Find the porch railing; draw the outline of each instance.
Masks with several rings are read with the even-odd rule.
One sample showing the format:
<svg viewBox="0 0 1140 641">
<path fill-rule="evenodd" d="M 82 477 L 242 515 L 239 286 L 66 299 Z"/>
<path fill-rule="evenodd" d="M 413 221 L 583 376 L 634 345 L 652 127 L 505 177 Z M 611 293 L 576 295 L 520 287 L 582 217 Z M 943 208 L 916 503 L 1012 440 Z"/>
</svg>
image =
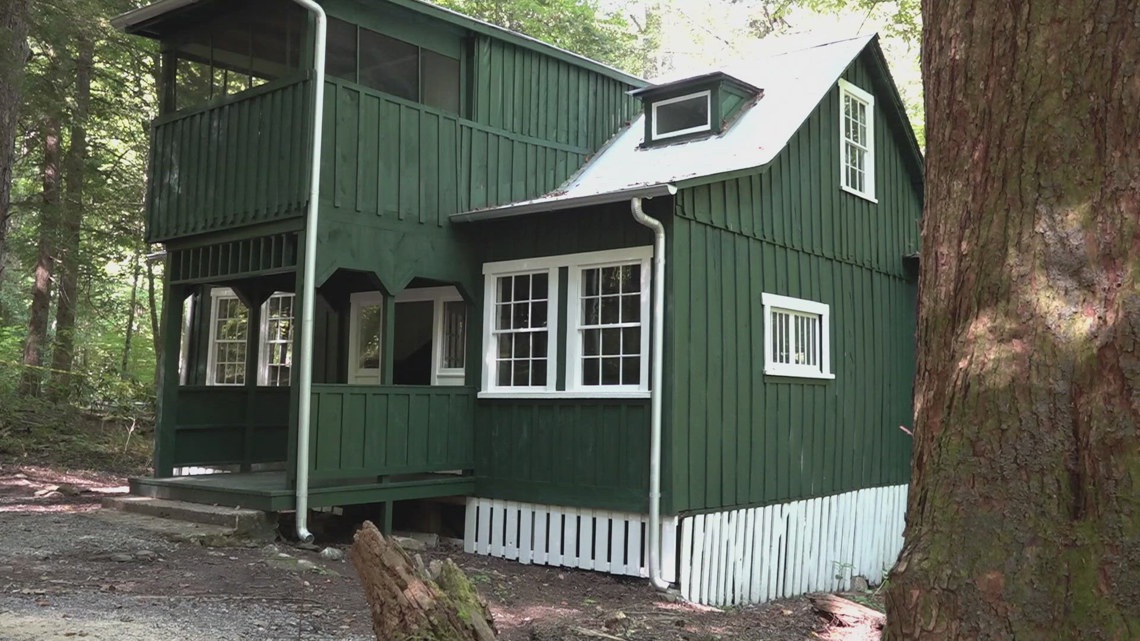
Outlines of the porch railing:
<svg viewBox="0 0 1140 641">
<path fill-rule="evenodd" d="M 312 480 L 351 478 L 470 469 L 473 465 L 474 406 L 475 389 L 465 387 L 374 386 L 360 385 L 314 385 L 312 398 L 311 475 Z"/>
<path fill-rule="evenodd" d="M 179 388 L 174 422 L 172 428 L 169 464 L 175 467 L 205 465 L 242 464 L 281 462 L 286 460 L 290 389 L 286 387 L 258 387 L 197 386 Z"/>
<path fill-rule="evenodd" d="M 304 215 L 307 184 L 311 82 L 304 78 L 280 79 L 203 107 L 159 117 L 153 124 L 152 165 L 148 201 L 148 237 L 152 242 Z"/>
</svg>

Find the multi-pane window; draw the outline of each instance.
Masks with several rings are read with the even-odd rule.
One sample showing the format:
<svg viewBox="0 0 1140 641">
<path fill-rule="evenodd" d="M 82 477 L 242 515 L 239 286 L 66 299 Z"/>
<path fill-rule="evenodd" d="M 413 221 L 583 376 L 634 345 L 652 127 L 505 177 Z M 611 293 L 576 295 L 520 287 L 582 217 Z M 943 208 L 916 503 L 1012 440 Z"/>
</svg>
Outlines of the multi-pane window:
<svg viewBox="0 0 1140 641">
<path fill-rule="evenodd" d="M 460 91 L 461 66 L 459 59 L 331 17 L 328 24 L 328 40 L 326 62 L 326 74 L 360 84 L 408 100 L 418 102 L 453 113 L 459 113 L 461 108 Z"/>
<path fill-rule="evenodd" d="M 467 304 L 460 300 L 455 301 L 447 301 L 443 302 L 441 369 L 463 370 L 465 364 L 465 350 L 467 315 Z"/>
<path fill-rule="evenodd" d="M 247 344 L 249 328 L 249 315 L 247 307 L 229 289 L 214 289 L 212 293 L 211 320 L 207 385 L 246 385 Z M 261 307 L 258 360 L 258 385 L 285 386 L 290 385 L 290 370 L 292 358 L 292 336 L 294 295 L 290 293 L 278 293 L 271 296 Z"/>
<path fill-rule="evenodd" d="M 873 200 L 875 191 L 874 186 L 874 152 L 873 145 L 874 137 L 873 96 L 846 81 L 840 80 L 840 125 L 842 134 L 840 144 L 841 163 L 840 161 L 841 183 L 844 189 Z"/>
<path fill-rule="evenodd" d="M 212 336 L 210 348 L 211 352 L 209 383 L 215 385 L 244 385 L 246 378 L 246 347 L 248 324 L 248 310 L 235 295 L 216 295 L 214 299 L 212 318 Z"/>
<path fill-rule="evenodd" d="M 833 378 L 830 367 L 829 354 L 829 306 L 823 303 L 764 293 L 762 297 L 765 327 L 764 331 L 765 373 L 771 375 L 811 378 Z"/>
<path fill-rule="evenodd" d="M 579 384 L 586 387 L 601 386 L 625 386 L 640 387 L 642 380 L 642 363 L 645 356 L 643 341 L 643 311 L 642 264 L 633 264 L 584 268 L 579 273 L 580 277 L 578 331 L 579 347 Z"/>
<path fill-rule="evenodd" d="M 483 386 L 480 394 L 485 397 L 525 395 L 610 396 L 643 397 L 649 394 L 650 266 L 652 247 L 637 247 L 614 250 L 544 257 L 485 264 Z"/>
<path fill-rule="evenodd" d="M 547 387 L 549 383 L 550 326 L 550 272 L 539 272 L 495 277 L 495 293 L 492 335 L 494 346 L 494 386 L 504 388 Z"/>
<path fill-rule="evenodd" d="M 294 294 L 275 294 L 269 298 L 265 305 L 264 316 L 264 331 L 262 337 L 262 358 L 259 383 L 271 386 L 288 386 L 290 382 Z"/>
</svg>

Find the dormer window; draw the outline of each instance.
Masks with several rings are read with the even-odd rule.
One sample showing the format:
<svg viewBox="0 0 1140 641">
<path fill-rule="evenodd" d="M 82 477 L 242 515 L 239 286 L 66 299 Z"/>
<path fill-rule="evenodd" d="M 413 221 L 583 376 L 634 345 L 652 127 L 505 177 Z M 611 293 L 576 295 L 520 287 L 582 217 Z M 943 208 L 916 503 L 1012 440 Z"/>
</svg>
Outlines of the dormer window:
<svg viewBox="0 0 1140 641">
<path fill-rule="evenodd" d="M 711 90 L 699 92 L 652 103 L 652 139 L 656 140 L 711 130 Z"/>
<path fill-rule="evenodd" d="M 715 72 L 670 83 L 646 87 L 631 91 L 630 95 L 641 98 L 645 112 L 645 132 L 643 146 L 663 145 L 694 140 L 719 134 L 733 123 L 737 116 L 758 100 L 763 90 L 722 72 Z"/>
</svg>

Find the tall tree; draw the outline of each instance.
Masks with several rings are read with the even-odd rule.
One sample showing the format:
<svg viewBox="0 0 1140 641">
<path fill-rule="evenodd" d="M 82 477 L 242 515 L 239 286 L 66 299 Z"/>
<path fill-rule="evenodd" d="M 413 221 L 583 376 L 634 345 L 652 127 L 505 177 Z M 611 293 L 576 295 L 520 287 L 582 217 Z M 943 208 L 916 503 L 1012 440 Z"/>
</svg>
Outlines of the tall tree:
<svg viewBox="0 0 1140 641">
<path fill-rule="evenodd" d="M 1067 2 L 924 0 L 923 11 L 928 154 L 918 332 L 915 451 L 904 548 L 890 578 L 887 596 L 889 639 L 1140 639 L 1140 294 L 1140 4 L 1113 0 L 1071 0 Z"/>
<path fill-rule="evenodd" d="M 7 238 L 10 225 L 10 210 L 13 166 L 15 162 L 15 144 L 21 100 L 23 71 L 28 54 L 28 27 L 27 0 L 0 0 L 0 284 L 4 278 Z M 2 307 L 0 309 L 0 320 L 5 318 Z"/>
<path fill-rule="evenodd" d="M 24 342 L 23 363 L 24 367 L 20 381 L 20 393 L 25 396 L 38 396 L 40 391 L 44 353 L 47 343 L 48 327 L 51 303 L 60 205 L 62 152 L 61 147 L 61 127 L 59 118 L 53 114 L 43 120 L 41 135 L 43 154 L 41 175 L 42 189 L 42 198 L 39 221 L 39 235 L 29 308 L 27 333 Z"/>
<path fill-rule="evenodd" d="M 74 107 L 70 117 L 69 145 L 64 164 L 64 205 L 61 209 L 59 258 L 59 282 L 57 292 L 55 333 L 52 351 L 51 396 L 56 401 L 64 400 L 70 393 L 74 355 L 78 284 L 80 265 L 80 237 L 85 206 L 84 193 L 88 149 L 87 134 L 94 56 L 94 44 L 88 35 L 81 34 L 75 44 L 74 68 L 75 72 L 74 95 Z"/>
<path fill-rule="evenodd" d="M 438 4 L 494 24 L 532 37 L 632 73 L 641 73 L 645 57 L 637 46 L 636 39 L 626 19 L 620 13 L 604 10 L 597 0 L 436 0 Z"/>
</svg>

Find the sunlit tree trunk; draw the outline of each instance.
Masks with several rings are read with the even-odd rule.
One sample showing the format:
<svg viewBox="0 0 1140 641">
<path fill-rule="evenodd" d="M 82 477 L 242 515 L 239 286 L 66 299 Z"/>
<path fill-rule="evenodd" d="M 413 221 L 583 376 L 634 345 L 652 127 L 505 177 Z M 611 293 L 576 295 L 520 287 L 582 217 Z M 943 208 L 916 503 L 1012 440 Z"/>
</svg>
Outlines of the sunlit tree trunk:
<svg viewBox="0 0 1140 641">
<path fill-rule="evenodd" d="M 43 161 L 41 173 L 42 194 L 36 264 L 33 274 L 33 285 L 30 298 L 28 328 L 24 346 L 20 393 L 25 396 L 38 396 L 43 375 L 43 354 L 47 341 L 57 240 L 60 203 L 60 174 L 61 162 L 60 123 L 57 117 L 49 117 L 44 123 L 42 136 L 43 152 Z"/>
<path fill-rule="evenodd" d="M 0 0 L 0 283 L 4 281 L 5 275 L 7 237 L 10 226 L 10 210 L 12 170 L 15 159 L 15 140 L 21 103 L 23 71 L 28 54 L 27 0 Z M 5 310 L 0 306 L 0 321 L 6 317 Z"/>
<path fill-rule="evenodd" d="M 128 377 L 130 359 L 136 322 L 138 297 L 138 289 L 141 272 L 140 261 L 146 258 L 141 255 L 136 255 L 132 262 L 132 275 L 131 292 L 128 304 L 127 322 L 124 333 L 124 344 L 120 370 L 120 376 L 124 378 Z"/>
<path fill-rule="evenodd" d="M 65 203 L 61 210 L 59 265 L 59 279 L 54 340 L 52 355 L 50 395 L 54 401 L 62 401 L 70 395 L 72 388 L 76 317 L 78 302 L 78 279 L 80 264 L 80 239 L 85 206 L 84 195 L 87 152 L 87 123 L 91 94 L 94 48 L 91 39 L 81 37 L 76 45 L 75 70 L 75 106 L 71 117 L 68 152 L 64 162 Z"/>
<path fill-rule="evenodd" d="M 1140 3 L 1110 0 L 1029 1 L 925 0 L 923 60 L 927 112 L 926 203 L 921 261 L 914 463 L 904 548 L 890 577 L 887 595 L 888 639 L 1070 639 L 1127 640 L 1140 636 Z"/>
</svg>

